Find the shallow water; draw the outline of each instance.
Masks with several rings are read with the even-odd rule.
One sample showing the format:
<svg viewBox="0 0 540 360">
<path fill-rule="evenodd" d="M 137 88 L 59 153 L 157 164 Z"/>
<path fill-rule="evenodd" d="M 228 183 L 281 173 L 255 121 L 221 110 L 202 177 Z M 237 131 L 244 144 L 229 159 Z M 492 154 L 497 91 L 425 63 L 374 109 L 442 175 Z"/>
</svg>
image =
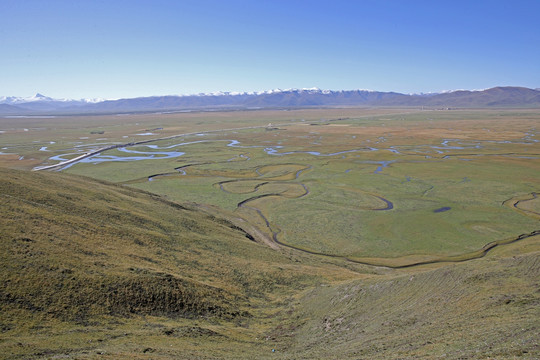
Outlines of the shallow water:
<svg viewBox="0 0 540 360">
<path fill-rule="evenodd" d="M 186 154 L 182 151 L 162 151 L 187 145 L 210 142 L 227 142 L 227 147 L 244 148 L 263 148 L 265 153 L 269 155 L 280 156 L 299 154 L 307 154 L 315 156 L 327 157 L 347 154 L 356 152 L 379 151 L 380 149 L 372 147 L 340 151 L 332 153 L 322 153 L 318 151 L 288 151 L 280 152 L 285 146 L 279 145 L 269 147 L 260 145 L 242 145 L 238 140 L 230 139 L 224 140 L 202 140 L 183 142 L 165 146 L 161 146 L 154 144 L 140 144 L 134 146 L 141 147 L 146 147 L 155 151 L 147 151 L 133 150 L 126 147 L 120 147 L 116 150 L 129 154 L 128 156 L 121 156 L 97 154 L 80 160 L 74 163 L 67 165 L 63 169 L 67 168 L 78 162 L 96 164 L 104 162 L 117 161 L 121 162 L 142 160 L 175 158 Z M 371 162 L 380 165 L 373 173 L 379 173 L 393 161 L 383 161 L 379 162 Z M 65 155 L 81 155 L 81 153 L 71 153 L 54 156 L 48 160 L 59 161 L 66 161 Z M 250 158 L 244 155 L 238 155 L 235 158 L 242 158 L 249 160 Z M 386 149 L 395 153 L 399 153 L 396 149 Z M 90 144 L 93 145 L 110 145 L 108 144 Z M 230 161 L 235 159 L 231 157 Z"/>
<path fill-rule="evenodd" d="M 308 154 L 316 156 L 323 156 L 323 157 L 340 155 L 343 154 L 357 152 L 366 151 L 366 149 L 357 149 L 341 151 L 333 153 L 323 153 L 316 151 L 298 151 L 282 152 L 278 152 L 278 148 L 279 149 L 283 148 L 283 146 L 276 146 L 272 147 L 268 147 L 263 150 L 269 155 L 273 155 L 280 156 L 296 154 Z M 372 151 L 376 151 L 379 149 L 371 148 L 367 148 Z"/>
</svg>

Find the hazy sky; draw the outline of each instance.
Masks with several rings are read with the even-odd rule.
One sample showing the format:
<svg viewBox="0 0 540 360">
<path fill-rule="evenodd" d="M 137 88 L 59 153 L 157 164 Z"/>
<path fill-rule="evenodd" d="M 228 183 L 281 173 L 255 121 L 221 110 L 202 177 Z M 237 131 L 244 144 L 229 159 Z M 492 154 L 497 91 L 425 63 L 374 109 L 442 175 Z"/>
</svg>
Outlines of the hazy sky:
<svg viewBox="0 0 540 360">
<path fill-rule="evenodd" d="M 299 1 L 292 0 L 206 1 L 126 0 L 58 1 L 0 0 L 0 95 L 29 96 L 39 92 L 48 96 L 73 98 L 92 97 L 112 98 L 222 91 L 256 91 L 278 88 L 367 89 L 404 92 L 427 92 L 454 89 L 479 89 L 502 85 L 511 85 L 540 88 L 540 0 L 484 1 L 349 0 Z"/>
</svg>

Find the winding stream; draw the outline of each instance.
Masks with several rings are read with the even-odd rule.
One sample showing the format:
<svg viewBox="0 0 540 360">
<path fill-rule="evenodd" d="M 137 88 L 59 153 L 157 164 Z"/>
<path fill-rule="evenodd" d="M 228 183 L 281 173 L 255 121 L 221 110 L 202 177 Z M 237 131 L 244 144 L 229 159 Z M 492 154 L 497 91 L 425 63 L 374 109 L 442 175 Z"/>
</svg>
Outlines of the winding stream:
<svg viewBox="0 0 540 360">
<path fill-rule="evenodd" d="M 487 244 L 479 250 L 453 257 L 443 257 L 432 260 L 413 262 L 402 265 L 392 265 L 383 260 L 377 261 L 368 261 L 353 259 L 343 256 L 307 250 L 280 241 L 279 236 L 281 229 L 271 223 L 261 210 L 253 205 L 256 200 L 274 197 L 296 199 L 308 196 L 311 192 L 305 184 L 298 182 L 275 180 L 270 177 L 265 178 L 262 166 L 254 169 L 254 177 L 221 181 L 215 184 L 223 192 L 239 194 L 255 193 L 270 184 L 282 184 L 286 189 L 280 192 L 272 192 L 253 196 L 239 202 L 236 208 L 245 208 L 254 211 L 262 220 L 271 234 L 272 241 L 281 246 L 314 255 L 338 258 L 354 263 L 398 269 L 421 265 L 448 262 L 461 262 L 482 257 L 497 246 L 508 244 L 540 234 L 539 229 L 527 234 L 522 234 L 514 238 L 491 242 Z M 175 150 L 180 147 L 200 143 L 225 142 L 227 147 L 242 148 L 260 148 L 269 156 L 284 156 L 298 154 L 306 154 L 319 157 L 330 157 L 359 152 L 389 151 L 395 154 L 403 154 L 395 146 L 384 148 L 365 147 L 329 153 L 322 153 L 318 151 L 286 151 L 284 146 L 243 145 L 237 140 L 232 139 L 220 140 L 199 140 L 179 143 L 166 146 L 160 146 L 148 143 L 193 134 L 183 134 L 176 136 L 159 139 L 148 140 L 119 145 L 111 145 L 86 154 L 74 153 L 53 156 L 48 159 L 61 162 L 57 164 L 35 169 L 38 170 L 59 167 L 61 171 L 79 162 L 83 163 L 96 164 L 113 161 L 123 162 L 130 161 L 177 158 L 183 156 L 187 152 Z M 520 157 L 518 153 L 488 154 L 447 154 L 448 150 L 482 149 L 481 143 L 464 144 L 456 140 L 444 139 L 440 146 L 421 146 L 409 150 L 417 154 L 422 153 L 422 147 L 428 147 L 440 154 L 446 154 L 438 159 L 446 160 L 453 157 L 474 156 L 507 156 Z M 147 181 L 153 181 L 158 178 L 174 175 L 186 175 L 189 167 L 215 163 L 205 162 L 185 165 L 175 168 L 175 172 L 155 174 L 148 177 Z M 515 209 L 533 216 L 540 216 L 537 212 L 519 207 L 520 203 L 537 199 L 537 193 L 533 192 L 530 198 L 511 199 L 507 202 Z M 242 181 L 259 181 L 251 190 L 243 192 L 226 190 L 227 184 Z M 360 162 L 379 166 L 372 172 L 378 175 L 397 160 L 383 161 L 377 161 L 368 160 Z M 369 209 L 375 211 L 388 211 L 394 209 L 394 204 L 389 200 L 377 195 L 371 195 L 385 203 L 386 207 Z M 294 179 L 298 180 L 304 173 L 310 170 L 312 166 L 303 165 L 302 169 L 294 170 Z M 237 160 L 249 161 L 250 157 L 244 154 L 239 154 L 225 161 L 229 162 Z M 287 194 L 287 191 L 291 190 L 290 186 L 299 186 L 303 187 L 303 192 L 295 195 Z M 126 156 L 104 155 L 104 151 L 115 149 L 127 155 Z M 147 147 L 148 151 L 127 149 L 134 146 Z M 443 207 L 432 211 L 437 212 L 447 212 L 451 207 Z M 65 157 L 78 154 L 76 158 L 70 160 Z M 202 136 L 206 134 L 198 133 L 194 135 Z M 41 151 L 47 151 L 46 147 L 42 147 Z M 449 145 L 450 141 L 457 145 Z"/>
</svg>

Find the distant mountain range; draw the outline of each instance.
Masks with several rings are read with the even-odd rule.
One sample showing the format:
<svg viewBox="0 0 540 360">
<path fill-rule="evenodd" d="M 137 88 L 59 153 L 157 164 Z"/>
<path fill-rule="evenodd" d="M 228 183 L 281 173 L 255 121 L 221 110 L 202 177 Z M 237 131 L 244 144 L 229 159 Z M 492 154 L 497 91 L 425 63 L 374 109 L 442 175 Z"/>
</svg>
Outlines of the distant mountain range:
<svg viewBox="0 0 540 360">
<path fill-rule="evenodd" d="M 313 89 L 292 89 L 245 93 L 233 93 L 223 92 L 207 94 L 172 96 L 157 96 L 115 100 L 89 99 L 76 100 L 68 99 L 55 99 L 39 94 L 29 98 L 7 97 L 0 97 L 0 115 L 51 115 L 74 114 L 105 114 L 109 113 L 154 112 L 239 109 L 281 108 L 331 107 L 338 106 L 405 107 L 455 108 L 476 108 L 495 107 L 528 108 L 540 107 L 540 90 L 521 87 L 495 87 L 484 90 L 459 90 L 440 93 L 420 94 L 405 94 L 394 92 L 383 92 L 367 90 L 345 90 L 337 91 Z"/>
</svg>

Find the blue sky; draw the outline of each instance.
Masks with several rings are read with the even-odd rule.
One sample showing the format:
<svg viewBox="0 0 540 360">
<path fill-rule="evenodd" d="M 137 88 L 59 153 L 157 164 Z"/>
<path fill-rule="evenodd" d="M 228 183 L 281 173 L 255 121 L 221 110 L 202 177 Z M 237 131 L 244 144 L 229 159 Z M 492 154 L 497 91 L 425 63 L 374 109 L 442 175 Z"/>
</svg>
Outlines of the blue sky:
<svg viewBox="0 0 540 360">
<path fill-rule="evenodd" d="M 29 96 L 38 92 L 52 97 L 85 98 L 101 97 L 113 98 L 223 91 L 257 91 L 277 88 L 368 89 L 409 93 L 461 89 L 479 89 L 502 85 L 540 88 L 540 1 L 457 1 L 325 0 L 179 1 L 156 0 L 106 1 L 62 1 L 0 0 L 0 95 Z"/>
</svg>

